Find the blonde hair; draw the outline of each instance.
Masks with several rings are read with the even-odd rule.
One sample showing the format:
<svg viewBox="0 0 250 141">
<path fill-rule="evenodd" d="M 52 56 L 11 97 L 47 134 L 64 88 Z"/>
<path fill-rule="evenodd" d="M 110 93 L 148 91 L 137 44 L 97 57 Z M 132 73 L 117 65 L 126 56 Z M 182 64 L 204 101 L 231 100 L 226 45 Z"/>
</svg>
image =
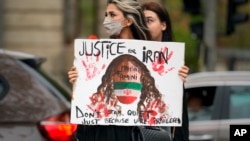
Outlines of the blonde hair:
<svg viewBox="0 0 250 141">
<path fill-rule="evenodd" d="M 131 30 L 133 31 L 133 35 L 135 39 L 144 40 L 151 40 L 151 36 L 149 31 L 146 25 L 146 24 L 142 9 L 139 3 L 135 0 L 108 0 L 108 4 L 113 3 L 122 11 L 125 17 L 131 19 L 133 23 L 131 26 Z"/>
</svg>

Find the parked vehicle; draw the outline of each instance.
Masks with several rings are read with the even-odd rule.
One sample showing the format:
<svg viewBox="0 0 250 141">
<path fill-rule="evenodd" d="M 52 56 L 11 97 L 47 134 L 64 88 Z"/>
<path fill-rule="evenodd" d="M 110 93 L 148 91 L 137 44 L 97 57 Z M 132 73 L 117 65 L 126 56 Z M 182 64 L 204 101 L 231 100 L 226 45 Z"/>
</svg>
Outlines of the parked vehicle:
<svg viewBox="0 0 250 141">
<path fill-rule="evenodd" d="M 0 49 L 0 121 L 0 140 L 3 141 L 74 141 L 73 133 L 77 126 L 69 123 L 70 107 L 70 97 L 69 92 L 65 90 L 61 87 L 40 69 L 42 64 L 46 59 L 37 56 L 25 53 L 11 51 Z"/>
<path fill-rule="evenodd" d="M 190 74 L 187 79 L 185 86 L 185 92 L 188 96 L 189 123 L 190 137 L 190 141 L 230 141 L 230 125 L 250 125 L 250 72 L 238 71 L 227 71 L 225 72 L 205 72 Z"/>
</svg>

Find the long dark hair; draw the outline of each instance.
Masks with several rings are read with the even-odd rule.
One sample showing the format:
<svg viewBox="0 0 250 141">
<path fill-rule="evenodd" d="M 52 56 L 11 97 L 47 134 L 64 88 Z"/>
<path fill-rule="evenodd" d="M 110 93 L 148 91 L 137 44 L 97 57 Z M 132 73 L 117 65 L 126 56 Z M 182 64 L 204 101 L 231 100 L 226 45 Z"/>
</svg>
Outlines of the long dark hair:
<svg viewBox="0 0 250 141">
<path fill-rule="evenodd" d="M 165 22 L 167 27 L 166 30 L 163 31 L 163 34 L 162 41 L 173 41 L 173 37 L 172 30 L 171 22 L 169 14 L 165 7 L 163 7 L 163 5 L 157 2 L 147 2 L 143 3 L 141 7 L 142 7 L 143 10 L 149 10 L 153 12 L 157 15 L 161 22 Z"/>
<path fill-rule="evenodd" d="M 139 114 L 139 119 L 141 120 L 143 112 L 146 108 L 146 104 L 150 101 L 152 100 L 156 100 L 160 103 L 164 104 L 165 103 L 161 100 L 162 96 L 162 95 L 155 85 L 155 81 L 153 77 L 151 76 L 150 72 L 146 66 L 138 59 L 135 56 L 127 54 L 126 54 L 118 56 L 114 59 L 113 59 L 102 78 L 102 83 L 98 86 L 96 94 L 105 94 L 103 95 L 107 98 L 106 101 L 107 105 L 112 97 L 114 89 L 112 79 L 116 72 L 118 66 L 123 62 L 129 62 L 138 67 L 138 69 L 141 74 L 140 82 L 142 83 L 142 88 L 141 93 L 140 100 L 137 105 L 137 111 Z"/>
</svg>

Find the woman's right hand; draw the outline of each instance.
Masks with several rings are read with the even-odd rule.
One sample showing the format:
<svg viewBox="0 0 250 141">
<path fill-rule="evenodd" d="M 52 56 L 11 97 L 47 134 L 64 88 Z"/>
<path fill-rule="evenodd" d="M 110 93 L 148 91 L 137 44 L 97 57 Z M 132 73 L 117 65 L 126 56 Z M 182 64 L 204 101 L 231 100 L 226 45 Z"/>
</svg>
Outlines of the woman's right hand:
<svg viewBox="0 0 250 141">
<path fill-rule="evenodd" d="M 72 66 L 70 70 L 68 71 L 68 75 L 69 81 L 72 85 L 73 84 L 78 76 L 78 73 L 75 66 Z"/>
</svg>

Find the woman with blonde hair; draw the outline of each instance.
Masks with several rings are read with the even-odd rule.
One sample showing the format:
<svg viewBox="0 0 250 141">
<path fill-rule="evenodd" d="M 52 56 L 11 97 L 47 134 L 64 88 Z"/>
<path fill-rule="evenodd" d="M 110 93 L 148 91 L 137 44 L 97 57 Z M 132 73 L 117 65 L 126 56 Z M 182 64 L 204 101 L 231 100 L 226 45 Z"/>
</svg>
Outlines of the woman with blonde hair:
<svg viewBox="0 0 250 141">
<path fill-rule="evenodd" d="M 147 40 L 151 40 L 151 36 L 149 30 L 148 30 L 144 19 L 145 19 L 140 5 L 137 1 L 133 0 L 108 0 L 107 6 L 105 14 L 105 18 L 103 24 L 106 31 L 110 38 L 119 39 L 128 39 Z M 108 125 L 110 126 L 98 125 L 93 126 L 85 125 L 79 125 L 76 132 L 76 138 L 80 141 L 133 141 L 132 133 L 134 129 L 134 126 L 124 126 Z M 69 79 L 72 84 L 78 76 L 78 74 L 75 67 L 72 67 L 68 74 Z"/>
</svg>

